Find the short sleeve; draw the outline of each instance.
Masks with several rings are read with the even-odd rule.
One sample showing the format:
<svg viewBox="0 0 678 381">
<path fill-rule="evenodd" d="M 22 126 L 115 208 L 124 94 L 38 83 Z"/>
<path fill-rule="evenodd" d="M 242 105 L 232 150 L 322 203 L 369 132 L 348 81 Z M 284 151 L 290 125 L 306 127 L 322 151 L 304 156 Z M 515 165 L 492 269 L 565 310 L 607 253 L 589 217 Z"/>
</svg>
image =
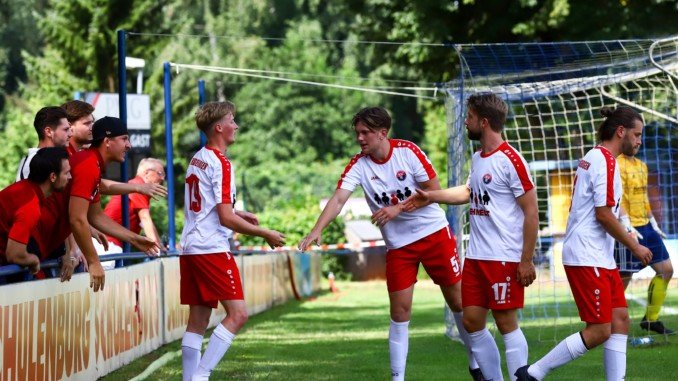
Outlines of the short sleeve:
<svg viewBox="0 0 678 381">
<path fill-rule="evenodd" d="M 129 196 L 130 204 L 130 209 L 135 210 L 150 209 L 150 196 L 138 193 L 131 193 Z"/>
<path fill-rule="evenodd" d="M 507 172 L 507 183 L 513 195 L 517 198 L 534 188 L 534 184 L 530 175 L 527 164 L 523 157 L 512 149 L 511 149 L 506 157 L 508 162 L 504 165 Z"/>
<path fill-rule="evenodd" d="M 606 206 L 611 207 L 617 205 L 614 197 L 614 174 L 616 162 L 611 155 L 608 157 L 604 155 L 601 157 L 597 155 L 595 165 L 591 165 L 591 183 L 593 191 L 594 205 L 596 207 Z"/>
<path fill-rule="evenodd" d="M 36 199 L 36 201 L 25 205 L 17 210 L 12 226 L 8 234 L 8 238 L 23 244 L 28 244 L 31 233 L 36 226 L 40 218 L 40 208 Z"/>
<path fill-rule="evenodd" d="M 425 182 L 434 178 L 438 175 L 437 174 L 431 163 L 429 159 L 426 155 L 419 147 L 412 143 L 410 153 L 411 154 L 407 156 L 414 176 L 415 181 L 419 183 Z"/>
<path fill-rule="evenodd" d="M 229 160 L 219 153 L 214 153 L 217 157 L 216 165 L 213 170 L 211 187 L 214 194 L 214 199 L 217 204 L 232 204 L 231 195 L 232 166 Z"/>
<path fill-rule="evenodd" d="M 91 160 L 87 160 L 71 169 L 72 178 L 70 195 L 73 196 L 83 198 L 92 203 L 98 202 L 100 199 L 99 189 L 100 183 L 100 171 L 97 165 L 91 166 Z"/>
<path fill-rule="evenodd" d="M 363 156 L 359 155 L 355 155 L 351 160 L 345 168 L 337 184 L 337 189 L 344 189 L 353 192 L 358 186 L 362 184 L 361 167 L 360 159 Z"/>
</svg>

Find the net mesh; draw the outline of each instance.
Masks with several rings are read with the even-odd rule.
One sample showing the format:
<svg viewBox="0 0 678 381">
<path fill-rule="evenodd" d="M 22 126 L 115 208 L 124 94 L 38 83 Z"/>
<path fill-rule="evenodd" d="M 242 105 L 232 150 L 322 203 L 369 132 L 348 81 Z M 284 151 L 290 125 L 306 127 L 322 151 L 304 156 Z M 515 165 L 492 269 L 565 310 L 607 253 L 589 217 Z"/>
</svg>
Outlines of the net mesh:
<svg viewBox="0 0 678 381">
<path fill-rule="evenodd" d="M 447 85 L 449 186 L 465 183 L 468 174 L 471 155 L 478 147 L 468 142 L 464 125 L 466 113 L 465 99 L 474 93 L 492 92 L 504 98 L 510 107 L 503 137 L 525 157 L 536 185 L 540 220 L 538 245 L 534 258 L 539 272 L 537 281 L 526 290 L 525 308 L 522 312 L 523 324 L 533 324 L 539 331 L 539 340 L 555 340 L 582 328 L 563 270 L 561 257 L 562 239 L 565 231 L 573 179 L 577 163 L 596 143 L 596 129 L 602 121 L 601 107 L 627 105 L 641 112 L 646 123 L 641 148 L 637 156 L 647 164 L 649 172 L 648 192 L 653 211 L 661 228 L 669 236 L 665 243 L 672 254 L 678 255 L 678 160 L 678 36 L 660 40 L 594 41 L 584 42 L 508 44 L 473 44 L 456 46 L 461 66 L 460 77 Z M 626 291 L 631 316 L 634 321 L 640 320 L 645 312 L 647 286 L 655 271 L 646 269 L 635 275 Z M 467 206 L 448 208 L 448 217 L 459 238 L 460 252 L 465 253 L 469 231 Z M 674 283 L 669 285 L 669 292 L 660 318 L 668 325 L 678 327 L 678 312 L 675 308 L 678 297 Z M 452 319 L 447 320 L 450 335 L 454 330 Z M 646 335 L 646 331 L 632 330 L 632 335 Z"/>
</svg>

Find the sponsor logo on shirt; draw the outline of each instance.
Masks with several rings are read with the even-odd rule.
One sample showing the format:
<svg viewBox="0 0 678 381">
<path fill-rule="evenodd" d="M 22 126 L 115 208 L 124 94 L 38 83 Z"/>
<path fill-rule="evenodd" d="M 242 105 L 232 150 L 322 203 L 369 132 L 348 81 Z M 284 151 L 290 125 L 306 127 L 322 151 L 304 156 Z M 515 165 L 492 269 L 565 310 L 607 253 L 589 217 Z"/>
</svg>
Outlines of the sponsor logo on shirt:
<svg viewBox="0 0 678 381">
<path fill-rule="evenodd" d="M 580 160 L 578 166 L 583 169 L 586 170 L 588 170 L 591 164 L 588 162 L 584 160 Z"/>
<path fill-rule="evenodd" d="M 381 192 L 381 194 L 375 193 L 373 194 L 373 198 L 377 204 L 390 205 L 390 204 L 395 205 L 404 200 L 408 197 L 412 195 L 413 191 L 408 188 L 410 187 L 405 187 L 404 190 L 398 189 L 394 192 Z"/>
<path fill-rule="evenodd" d="M 208 164 L 196 158 L 192 158 L 190 165 L 195 166 L 201 169 L 201 170 L 205 170 L 208 166 Z"/>
<path fill-rule="evenodd" d="M 491 215 L 489 210 L 471 208 L 470 209 L 469 211 L 470 215 L 487 216 Z"/>
<path fill-rule="evenodd" d="M 470 196 L 470 202 L 478 207 L 476 208 L 471 207 L 469 210 L 470 215 L 485 216 L 489 216 L 491 211 L 484 209 L 487 204 L 488 206 L 491 199 L 487 191 L 488 190 L 475 190 L 471 189 Z M 483 182 L 485 182 L 485 177 L 489 176 L 491 182 L 491 175 L 487 174 L 483 178 Z"/>
</svg>

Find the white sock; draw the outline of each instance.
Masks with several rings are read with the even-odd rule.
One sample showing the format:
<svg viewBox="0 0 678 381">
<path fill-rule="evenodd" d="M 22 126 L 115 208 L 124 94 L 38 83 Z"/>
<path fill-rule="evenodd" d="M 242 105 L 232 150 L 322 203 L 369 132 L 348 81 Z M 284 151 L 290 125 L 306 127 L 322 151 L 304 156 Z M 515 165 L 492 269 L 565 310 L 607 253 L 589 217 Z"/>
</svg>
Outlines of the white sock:
<svg viewBox="0 0 678 381">
<path fill-rule="evenodd" d="M 606 381 L 617 381 L 625 379 L 626 367 L 627 335 L 621 334 L 612 334 L 604 344 L 604 362 L 606 374 Z"/>
<path fill-rule="evenodd" d="M 193 377 L 193 381 L 209 379 L 208 378 L 211 372 L 226 353 L 235 337 L 235 335 L 227 330 L 222 324 L 218 324 L 211 336 L 209 342 L 196 371 Z"/>
<path fill-rule="evenodd" d="M 490 381 L 499 381 L 504 379 L 501 370 L 501 361 L 499 351 L 494 339 L 487 328 L 484 328 L 483 330 L 471 333 L 469 333 L 469 337 L 473 354 L 478 363 L 485 380 Z"/>
<path fill-rule="evenodd" d="M 505 344 L 506 361 L 509 374 L 509 379 L 514 380 L 516 379 L 515 374 L 518 368 L 527 365 L 528 357 L 528 345 L 525 337 L 520 328 L 502 336 Z"/>
<path fill-rule="evenodd" d="M 392 381 L 404 381 L 406 362 L 408 352 L 409 340 L 409 330 L 408 332 L 409 321 L 403 322 L 395 322 L 391 320 L 389 332 L 389 346 L 392 377 Z"/>
<path fill-rule="evenodd" d="M 463 312 L 452 312 L 454 317 L 455 323 L 458 329 L 460 337 L 466 349 L 469 363 L 469 369 L 477 369 L 480 367 L 476 361 L 471 349 L 471 345 L 468 332 L 466 330 L 463 325 Z"/>
<path fill-rule="evenodd" d="M 571 361 L 580 357 L 588 351 L 585 345 L 580 332 L 576 332 L 562 341 L 542 358 L 528 368 L 528 373 L 532 376 L 539 380 L 543 379 L 550 371 Z"/>
<path fill-rule="evenodd" d="M 183 336 L 181 345 L 182 349 L 183 381 L 190 381 L 197 368 L 201 358 L 201 352 L 203 336 L 196 333 L 186 331 Z"/>
</svg>

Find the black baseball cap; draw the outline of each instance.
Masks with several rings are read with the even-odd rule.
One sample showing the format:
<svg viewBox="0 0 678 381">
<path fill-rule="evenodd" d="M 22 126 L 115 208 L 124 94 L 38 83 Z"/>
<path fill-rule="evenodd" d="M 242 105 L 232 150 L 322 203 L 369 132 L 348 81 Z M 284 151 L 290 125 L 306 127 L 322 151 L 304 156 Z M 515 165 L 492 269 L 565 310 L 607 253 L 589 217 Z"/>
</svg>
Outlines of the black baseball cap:
<svg viewBox="0 0 678 381">
<path fill-rule="evenodd" d="M 114 117 L 107 116 L 102 118 L 95 121 L 92 128 L 92 140 L 95 141 L 101 140 L 105 138 L 110 138 L 119 136 L 124 135 L 128 135 L 128 131 L 121 119 Z"/>
</svg>

